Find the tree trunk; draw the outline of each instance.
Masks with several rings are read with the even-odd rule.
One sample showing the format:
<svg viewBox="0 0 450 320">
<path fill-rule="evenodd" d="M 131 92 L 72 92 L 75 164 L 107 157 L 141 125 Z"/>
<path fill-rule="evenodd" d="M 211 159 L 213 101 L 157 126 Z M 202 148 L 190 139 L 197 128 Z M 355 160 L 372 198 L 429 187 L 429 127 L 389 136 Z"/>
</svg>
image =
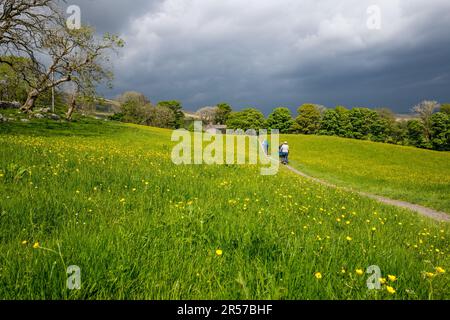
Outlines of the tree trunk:
<svg viewBox="0 0 450 320">
<path fill-rule="evenodd" d="M 33 91 L 29 92 L 27 99 L 25 103 L 21 108 L 21 112 L 22 111 L 25 113 L 29 113 L 34 107 L 36 101 L 39 96 L 39 91 L 37 90 L 31 90 Z"/>
<path fill-rule="evenodd" d="M 66 119 L 69 121 L 73 120 L 72 119 L 73 112 L 75 111 L 76 107 L 76 103 L 77 93 L 73 93 L 72 98 L 71 96 L 71 101 L 70 101 L 68 110 L 66 114 Z"/>
</svg>

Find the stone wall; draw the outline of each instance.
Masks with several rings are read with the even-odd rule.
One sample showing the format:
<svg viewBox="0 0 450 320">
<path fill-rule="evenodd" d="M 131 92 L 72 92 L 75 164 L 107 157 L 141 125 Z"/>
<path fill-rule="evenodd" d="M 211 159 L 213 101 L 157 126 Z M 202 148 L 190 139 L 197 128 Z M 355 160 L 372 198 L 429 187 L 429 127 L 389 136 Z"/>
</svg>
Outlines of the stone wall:
<svg viewBox="0 0 450 320">
<path fill-rule="evenodd" d="M 12 102 L 0 101 L 0 109 L 19 109 L 21 106 L 21 104 L 17 102 Z"/>
</svg>

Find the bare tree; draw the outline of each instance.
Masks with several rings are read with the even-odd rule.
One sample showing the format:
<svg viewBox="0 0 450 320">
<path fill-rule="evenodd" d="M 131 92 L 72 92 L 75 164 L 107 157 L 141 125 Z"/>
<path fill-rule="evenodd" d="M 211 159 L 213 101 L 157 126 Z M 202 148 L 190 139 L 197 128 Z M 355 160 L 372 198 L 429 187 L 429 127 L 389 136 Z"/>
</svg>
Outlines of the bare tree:
<svg viewBox="0 0 450 320">
<path fill-rule="evenodd" d="M 202 108 L 196 112 L 196 115 L 199 116 L 202 121 L 206 124 L 213 124 L 216 118 L 216 116 L 219 110 L 218 107 L 206 107 Z"/>
<path fill-rule="evenodd" d="M 10 55 L 29 56 L 29 61 L 20 65 L 11 63 L 8 58 L 0 59 L 0 63 L 6 63 L 19 73 L 30 89 L 26 101 L 20 109 L 25 112 L 32 110 L 38 97 L 44 92 L 67 82 L 73 82 L 75 86 L 75 96 L 71 101 L 68 113 L 69 119 L 73 111 L 79 93 L 86 95 L 94 93 L 96 85 L 104 80 L 110 83 L 113 73 L 104 66 L 108 59 L 106 53 L 110 49 L 114 49 L 123 45 L 123 41 L 115 36 L 107 35 L 102 39 L 97 39 L 92 29 L 85 27 L 75 30 L 70 30 L 66 25 L 66 21 L 58 5 L 62 1 L 56 0 L 0 0 L 0 55 Z"/>
<path fill-rule="evenodd" d="M 36 62 L 36 54 L 39 48 L 39 38 L 37 35 L 41 34 L 46 30 L 48 25 L 53 24 L 60 24 L 63 19 L 63 15 L 59 12 L 57 4 L 59 0 L 0 0 L 0 46 L 2 55 L 25 55 Z M 11 65 L 11 62 L 0 57 L 0 63 L 5 63 Z"/>
<path fill-rule="evenodd" d="M 109 59 L 108 51 L 115 52 L 117 48 L 124 46 L 123 40 L 115 36 L 107 35 L 100 41 L 95 39 L 93 30 L 88 28 L 84 28 L 85 41 L 80 45 L 76 53 L 72 58 L 75 66 L 72 71 L 69 69 L 65 71 L 71 72 L 71 80 L 74 86 L 73 93 L 66 116 L 71 121 L 72 115 L 76 108 L 76 104 L 78 100 L 87 101 L 93 101 L 98 100 L 96 93 L 97 86 L 102 83 L 106 83 L 107 87 L 112 87 L 113 73 L 109 68 Z"/>
<path fill-rule="evenodd" d="M 429 140 L 431 137 L 431 121 L 430 121 L 433 114 L 436 110 L 440 108 L 440 104 L 436 101 L 422 101 L 422 102 L 415 106 L 412 110 L 414 112 L 419 116 L 423 123 L 425 130 L 425 137 Z"/>
<path fill-rule="evenodd" d="M 96 38 L 92 29 L 87 27 L 76 30 L 69 30 L 64 25 L 58 28 L 50 29 L 46 31 L 42 38 L 40 46 L 42 50 L 51 61 L 47 64 L 30 62 L 25 70 L 20 70 L 30 88 L 27 99 L 21 109 L 24 113 L 32 110 L 38 97 L 45 91 L 67 82 L 74 82 L 78 88 L 76 92 L 94 90 L 96 84 L 104 79 L 110 79 L 113 74 L 104 67 L 104 62 L 110 61 L 107 55 L 108 50 L 123 46 L 123 42 L 120 38 L 110 35 L 106 35 L 100 41 Z"/>
<path fill-rule="evenodd" d="M 123 93 L 116 99 L 122 104 L 132 101 L 137 103 L 137 104 L 142 106 L 150 103 L 149 99 L 142 93 L 141 92 L 133 91 L 127 91 Z"/>
<path fill-rule="evenodd" d="M 175 116 L 173 111 L 169 108 L 165 106 L 153 106 L 150 104 L 148 104 L 145 109 L 145 118 L 144 123 L 149 126 L 164 128 L 171 128 L 171 127 L 175 120 Z"/>
</svg>

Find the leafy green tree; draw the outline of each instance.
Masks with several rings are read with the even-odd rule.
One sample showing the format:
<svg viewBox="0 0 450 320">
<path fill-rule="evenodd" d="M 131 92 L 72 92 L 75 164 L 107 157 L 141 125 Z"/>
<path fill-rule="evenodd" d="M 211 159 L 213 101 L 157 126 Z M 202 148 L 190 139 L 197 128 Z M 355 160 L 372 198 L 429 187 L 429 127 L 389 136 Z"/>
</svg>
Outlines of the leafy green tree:
<svg viewBox="0 0 450 320">
<path fill-rule="evenodd" d="M 410 120 L 407 124 L 407 132 L 408 144 L 421 148 L 426 148 L 428 147 L 427 142 L 427 140 L 424 133 L 425 132 L 424 128 L 424 124 L 419 120 Z"/>
<path fill-rule="evenodd" d="M 381 142 L 394 141 L 390 136 L 394 130 L 395 122 L 395 116 L 389 109 L 385 108 L 376 111 L 366 108 L 356 108 L 349 110 L 339 105 L 335 110 L 326 110 L 323 115 L 320 128 L 319 133 L 325 135 L 335 135 L 343 137 L 361 139 L 368 139 Z"/>
<path fill-rule="evenodd" d="M 129 91 L 122 94 L 118 99 L 121 105 L 122 121 L 127 122 L 140 124 L 144 122 L 146 118 L 146 110 L 145 112 L 146 107 L 151 107 L 150 102 L 142 93 L 131 91 Z"/>
<path fill-rule="evenodd" d="M 265 125 L 265 119 L 263 114 L 259 110 L 252 108 L 248 108 L 241 111 L 232 113 L 231 114 L 227 122 L 227 126 L 231 129 L 235 129 L 235 130 L 239 129 L 246 130 L 252 129 L 256 130 L 263 129 Z"/>
<path fill-rule="evenodd" d="M 370 127 L 370 133 L 367 137 L 368 140 L 379 142 L 388 142 L 390 133 L 391 133 L 388 128 L 388 124 L 386 120 L 382 118 L 377 115 Z"/>
<path fill-rule="evenodd" d="M 407 145 L 408 143 L 408 122 L 403 120 L 404 121 L 396 121 L 393 126 L 390 135 L 389 139 L 392 139 L 387 142 L 403 145 Z"/>
<path fill-rule="evenodd" d="M 158 106 L 162 107 L 166 107 L 170 109 L 174 114 L 174 120 L 171 126 L 173 128 L 178 129 L 184 127 L 184 117 L 185 119 L 184 113 L 182 110 L 182 105 L 180 101 L 172 100 L 168 101 L 162 101 L 158 103 Z"/>
<path fill-rule="evenodd" d="M 150 102 L 148 98 L 143 94 L 139 92 L 133 91 L 126 91 L 119 96 L 117 100 L 122 104 L 127 103 L 132 101 L 139 105 L 143 106 L 149 104 Z"/>
<path fill-rule="evenodd" d="M 450 103 L 445 103 L 447 104 L 442 104 L 440 110 L 440 112 L 450 115 Z"/>
<path fill-rule="evenodd" d="M 440 151 L 450 151 L 450 115 L 442 112 L 435 113 L 430 119 L 431 127 L 431 142 L 433 149 Z"/>
<path fill-rule="evenodd" d="M 329 109 L 324 112 L 321 122 L 320 127 L 319 134 L 324 135 L 328 135 L 332 136 L 335 135 L 339 135 L 340 128 L 339 117 L 340 116 L 336 110 L 332 109 Z"/>
<path fill-rule="evenodd" d="M 175 116 L 173 112 L 170 108 L 163 106 L 155 106 L 147 105 L 147 108 L 145 108 L 145 118 L 144 123 L 149 126 L 157 127 L 162 128 L 171 128 L 175 120 Z"/>
<path fill-rule="evenodd" d="M 292 126 L 293 126 L 294 122 L 293 117 L 292 119 L 291 111 L 287 108 L 283 107 L 279 107 L 279 108 L 274 109 L 272 113 L 268 117 L 266 125 L 267 125 L 267 129 L 277 129 L 282 133 L 289 133 Z"/>
<path fill-rule="evenodd" d="M 8 57 L 1 57 L 2 60 L 9 63 L 0 63 L 0 100 L 9 101 L 15 101 L 23 103 L 27 97 L 28 87 L 27 83 L 23 80 L 22 76 L 11 67 L 10 64 L 17 65 L 26 65 L 30 63 L 29 59 L 22 57 L 6 56 Z"/>
<path fill-rule="evenodd" d="M 352 127 L 352 134 L 354 138 L 359 139 L 371 139 L 374 134 L 381 137 L 383 130 L 382 126 L 378 121 L 378 114 L 374 111 L 367 108 L 355 108 L 350 111 L 349 116 Z M 375 129 L 376 124 L 377 128 Z"/>
<path fill-rule="evenodd" d="M 382 142 L 397 143 L 396 139 L 393 136 L 394 132 L 397 128 L 395 126 L 396 122 L 396 118 L 394 113 L 388 108 L 380 108 L 375 110 L 377 113 L 378 117 L 375 122 L 373 126 L 372 133 L 374 141 Z"/>
<path fill-rule="evenodd" d="M 437 101 L 423 101 L 417 105 L 413 108 L 413 110 L 420 118 L 423 124 L 424 130 L 424 135 L 427 142 L 431 141 L 431 118 L 435 111 L 441 107 Z"/>
<path fill-rule="evenodd" d="M 173 128 L 176 121 L 175 114 L 171 108 L 163 103 L 156 106 L 152 105 L 150 101 L 142 93 L 131 91 L 122 94 L 118 99 L 121 104 L 121 109 L 120 113 L 116 113 L 111 119 L 126 122 L 141 124 L 155 127 L 166 128 Z"/>
<path fill-rule="evenodd" d="M 337 106 L 335 109 L 338 115 L 338 121 L 339 125 L 338 130 L 338 136 L 343 137 L 350 138 L 354 138 L 353 133 L 353 129 L 352 124 L 350 118 L 350 110 L 343 106 Z"/>
<path fill-rule="evenodd" d="M 141 124 L 145 119 L 145 112 L 144 108 L 145 106 L 140 104 L 135 100 L 129 100 L 121 104 L 121 112 L 123 115 L 123 121 L 126 122 Z"/>
<path fill-rule="evenodd" d="M 315 134 L 319 131 L 320 127 L 321 117 L 321 111 L 317 105 L 313 104 L 304 104 L 298 108 L 298 116 L 295 120 L 295 123 L 293 127 L 294 131 L 304 134 Z"/>
<path fill-rule="evenodd" d="M 228 120 L 230 115 L 232 112 L 232 108 L 229 104 L 225 103 L 220 103 L 217 105 L 217 109 L 215 119 L 215 123 L 223 125 L 227 123 Z"/>
</svg>

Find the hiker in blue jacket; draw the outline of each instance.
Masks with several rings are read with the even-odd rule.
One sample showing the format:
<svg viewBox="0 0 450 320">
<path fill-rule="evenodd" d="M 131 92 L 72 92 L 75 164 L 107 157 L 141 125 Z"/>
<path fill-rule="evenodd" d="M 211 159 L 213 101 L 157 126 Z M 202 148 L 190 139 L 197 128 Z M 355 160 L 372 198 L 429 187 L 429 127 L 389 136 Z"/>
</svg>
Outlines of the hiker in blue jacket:
<svg viewBox="0 0 450 320">
<path fill-rule="evenodd" d="M 263 148 L 264 151 L 267 156 L 269 153 L 269 143 L 267 139 L 265 139 L 262 144 Z"/>
</svg>

